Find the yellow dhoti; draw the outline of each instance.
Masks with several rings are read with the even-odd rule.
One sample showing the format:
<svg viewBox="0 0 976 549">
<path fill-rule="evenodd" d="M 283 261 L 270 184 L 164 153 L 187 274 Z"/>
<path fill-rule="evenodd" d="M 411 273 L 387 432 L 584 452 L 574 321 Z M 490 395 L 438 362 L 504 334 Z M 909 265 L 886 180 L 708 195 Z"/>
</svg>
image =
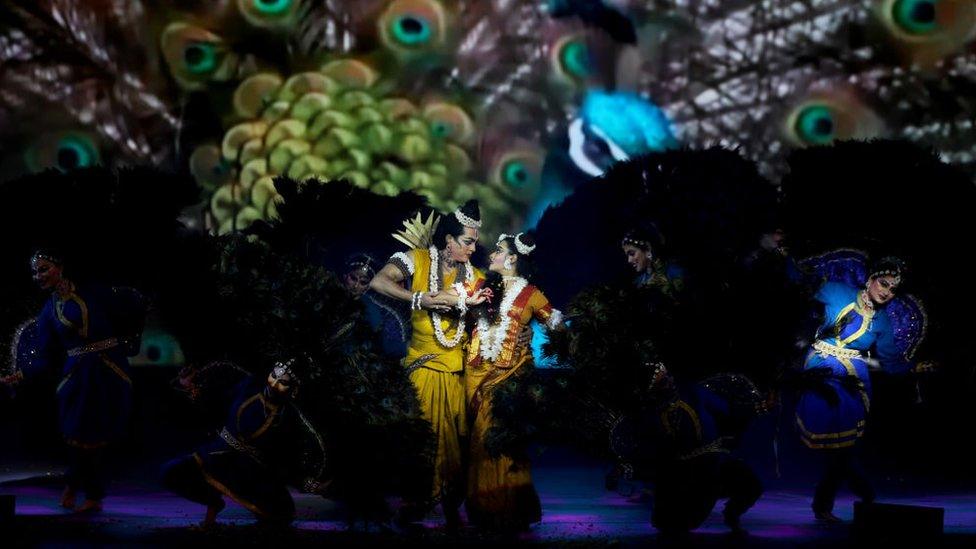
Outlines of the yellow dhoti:
<svg viewBox="0 0 976 549">
<path fill-rule="evenodd" d="M 459 499 L 460 484 L 463 472 L 461 440 L 466 434 L 465 404 L 463 379 L 461 375 L 419 367 L 411 373 L 410 378 L 417 389 L 423 415 L 430 422 L 435 436 L 436 452 L 432 498 L 437 500 L 454 494 Z"/>
<path fill-rule="evenodd" d="M 458 506 L 463 496 L 463 484 L 462 437 L 466 436 L 465 396 L 463 380 L 464 336 L 460 337 L 457 344 L 452 347 L 442 344 L 435 334 L 432 313 L 416 309 L 411 316 L 412 334 L 404 364 L 410 371 L 410 378 L 417 391 L 423 415 L 431 424 L 437 445 L 431 496 L 434 502 L 449 499 L 450 506 Z M 410 284 L 413 292 L 428 292 L 431 263 L 427 250 L 412 250 L 405 258 L 412 268 Z M 441 328 L 445 340 L 452 342 L 457 330 L 462 330 L 457 317 L 445 314 L 441 320 Z M 449 288 L 457 277 L 457 273 L 452 273 L 440 282 L 439 288 Z M 464 282 L 469 286 L 477 284 L 483 277 L 480 272 L 473 269 L 471 279 Z"/>
</svg>

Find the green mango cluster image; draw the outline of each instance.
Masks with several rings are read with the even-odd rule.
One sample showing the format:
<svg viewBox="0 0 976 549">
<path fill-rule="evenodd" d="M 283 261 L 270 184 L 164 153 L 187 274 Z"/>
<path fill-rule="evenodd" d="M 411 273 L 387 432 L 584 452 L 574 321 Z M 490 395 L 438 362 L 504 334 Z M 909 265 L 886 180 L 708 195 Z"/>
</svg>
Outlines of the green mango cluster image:
<svg viewBox="0 0 976 549">
<path fill-rule="evenodd" d="M 324 181 L 342 179 L 379 194 L 392 196 L 408 190 L 425 196 L 432 207 L 446 212 L 471 197 L 492 199 L 493 190 L 471 179 L 472 163 L 468 148 L 475 134 L 474 123 L 462 108 L 447 102 L 429 102 L 421 106 L 385 91 L 374 69 L 362 61 L 347 59 L 328 62 L 318 70 L 297 73 L 285 78 L 270 72 L 254 74 L 240 83 L 232 96 L 236 123 L 225 132 L 221 142 L 198 146 L 191 158 L 191 169 L 199 183 L 211 193 L 210 210 L 214 227 L 221 234 L 244 228 L 256 220 L 274 218 L 280 197 L 274 188 L 274 176 L 284 175 L 299 181 L 314 178 Z"/>
</svg>

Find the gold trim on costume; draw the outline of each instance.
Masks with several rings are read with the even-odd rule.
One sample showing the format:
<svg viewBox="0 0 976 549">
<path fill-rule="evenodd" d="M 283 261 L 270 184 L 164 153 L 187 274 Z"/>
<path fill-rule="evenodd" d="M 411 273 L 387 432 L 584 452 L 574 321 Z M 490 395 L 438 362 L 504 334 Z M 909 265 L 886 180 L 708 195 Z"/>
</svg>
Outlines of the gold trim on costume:
<svg viewBox="0 0 976 549">
<path fill-rule="evenodd" d="M 84 338 L 88 338 L 89 321 L 88 308 L 86 302 L 76 293 L 72 292 L 65 300 L 57 299 L 55 303 L 55 309 L 56 315 L 62 324 L 70 328 L 77 330 L 80 337 Z M 63 313 L 63 307 L 69 301 L 73 301 L 79 305 L 82 323 L 80 329 L 72 322 L 65 317 Z"/>
<path fill-rule="evenodd" d="M 208 473 L 204 467 L 202 458 L 195 452 L 193 456 L 205 481 L 220 492 L 229 497 L 253 513 L 263 518 L 271 518 L 271 514 L 263 510 L 255 504 L 242 498 L 218 480 L 214 478 Z"/>
<path fill-rule="evenodd" d="M 103 364 L 107 366 L 131 387 L 133 382 L 126 372 L 113 361 L 108 356 L 106 353 L 100 353 L 99 356 Z M 77 369 L 81 366 L 80 362 L 74 364 L 69 372 L 62 379 L 57 386 L 55 392 L 56 394 L 60 392 L 65 385 L 71 378 Z"/>
<path fill-rule="evenodd" d="M 809 431 L 798 414 L 794 417 L 798 426 L 802 432 L 802 435 L 811 439 L 830 439 L 843 438 L 856 435 L 860 436 L 863 432 L 865 424 L 865 420 L 859 420 L 855 428 L 850 430 L 841 432 L 823 433 L 819 434 Z"/>
<path fill-rule="evenodd" d="M 115 337 L 69 349 L 66 354 L 71 357 L 107 350 L 118 346 L 121 342 Z"/>
<path fill-rule="evenodd" d="M 730 436 L 719 437 L 719 438 L 688 453 L 679 457 L 680 460 L 685 461 L 690 460 L 703 455 L 716 453 L 725 454 L 730 454 L 731 450 L 723 446 L 734 438 Z"/>
<path fill-rule="evenodd" d="M 408 376 L 418 369 L 424 367 L 425 363 L 437 357 L 439 355 L 432 353 L 422 355 L 413 361 L 406 367 L 406 371 Z"/>
<path fill-rule="evenodd" d="M 693 408 L 684 401 L 680 399 L 670 405 L 668 409 L 661 413 L 662 423 L 669 434 L 674 434 L 671 424 L 669 414 L 677 408 L 680 408 L 688 414 L 694 425 L 698 440 L 703 439 L 702 429 L 698 415 Z"/>
<path fill-rule="evenodd" d="M 277 418 L 280 407 L 267 400 L 264 395 L 263 390 L 258 396 L 262 403 L 264 412 L 266 413 L 266 419 L 261 426 L 248 437 L 249 440 L 257 439 L 267 431 Z M 268 412 L 270 408 L 270 415 Z"/>
<path fill-rule="evenodd" d="M 249 435 L 245 435 L 240 425 L 241 417 L 245 409 L 256 400 L 261 400 L 263 409 L 266 411 L 267 403 L 263 397 L 263 393 L 259 392 L 246 400 L 239 407 L 236 415 L 237 429 L 245 439 L 252 440 L 258 437 L 268 429 L 276 417 L 277 408 L 273 414 L 267 415 L 265 420 L 259 428 Z"/>
<path fill-rule="evenodd" d="M 855 341 L 864 335 L 870 328 L 871 320 L 869 317 L 862 317 L 861 326 L 853 333 L 849 336 L 843 339 L 840 339 L 838 343 L 841 346 L 845 346 Z"/>
<path fill-rule="evenodd" d="M 861 316 L 861 325 L 856 331 L 847 337 L 842 339 L 839 333 L 836 338 L 838 346 L 843 347 L 860 338 L 870 329 L 874 313 L 873 309 L 869 309 L 862 304 L 862 297 L 861 292 L 858 292 L 855 302 L 844 307 L 837 316 L 834 321 L 835 325 L 848 313 L 852 310 L 856 310 Z"/>
<path fill-rule="evenodd" d="M 846 358 L 848 359 L 861 358 L 862 354 L 861 351 L 854 349 L 849 349 L 834 345 L 822 340 L 817 340 L 813 345 L 813 349 L 820 355 L 830 356 L 838 358 Z"/>
<path fill-rule="evenodd" d="M 245 409 L 248 405 L 259 397 L 259 394 L 255 394 L 243 402 L 238 408 L 236 415 L 236 420 L 238 431 L 240 431 L 240 423 L 241 417 Z"/>
<path fill-rule="evenodd" d="M 864 405 L 866 414 L 870 409 L 870 400 L 863 383 L 857 375 L 856 370 L 850 359 L 839 357 L 836 359 L 844 366 L 848 373 L 848 374 L 857 378 L 859 383 L 858 389 Z"/>
<path fill-rule="evenodd" d="M 100 357 L 105 364 L 109 366 L 112 370 L 128 384 L 131 386 L 132 382 L 131 378 L 125 373 L 123 369 L 114 362 L 104 353 L 100 353 Z"/>
<path fill-rule="evenodd" d="M 857 440 L 856 438 L 849 441 L 838 443 L 819 443 L 813 442 L 803 437 L 800 438 L 806 446 L 811 449 L 833 449 L 846 448 L 854 446 Z"/>
<path fill-rule="evenodd" d="M 59 321 L 65 326 L 72 329 L 77 330 L 76 325 L 65 317 L 63 313 L 63 308 L 66 301 L 59 298 L 55 302 L 55 307 L 54 307 L 56 315 Z"/>
</svg>

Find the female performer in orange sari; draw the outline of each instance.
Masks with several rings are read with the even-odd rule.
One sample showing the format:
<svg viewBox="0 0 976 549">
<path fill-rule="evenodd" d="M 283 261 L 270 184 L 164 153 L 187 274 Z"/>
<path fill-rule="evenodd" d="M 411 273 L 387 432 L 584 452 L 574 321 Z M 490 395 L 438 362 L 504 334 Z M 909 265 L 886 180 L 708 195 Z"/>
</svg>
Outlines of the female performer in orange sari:
<svg viewBox="0 0 976 549">
<path fill-rule="evenodd" d="M 502 235 L 491 258 L 490 275 L 495 281 L 492 300 L 495 304 L 479 319 L 472 335 L 466 357 L 465 386 L 469 424 L 469 457 L 466 507 L 470 521 L 481 527 L 508 530 L 523 530 L 541 519 L 541 506 L 531 478 L 528 459 L 523 456 L 491 456 L 485 446 L 486 435 L 492 423 L 492 395 L 497 386 L 533 367 L 531 347 L 520 343 L 519 334 L 534 318 L 552 328 L 561 324 L 561 314 L 552 308 L 547 298 L 524 277 L 531 276 L 530 254 L 536 248 L 531 236 L 521 233 L 517 235 Z"/>
</svg>

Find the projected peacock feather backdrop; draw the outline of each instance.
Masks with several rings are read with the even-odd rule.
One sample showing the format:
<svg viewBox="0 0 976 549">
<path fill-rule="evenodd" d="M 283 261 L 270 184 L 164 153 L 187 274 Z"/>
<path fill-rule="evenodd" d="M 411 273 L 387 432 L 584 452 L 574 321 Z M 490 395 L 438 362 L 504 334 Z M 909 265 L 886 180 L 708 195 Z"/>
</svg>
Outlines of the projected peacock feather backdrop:
<svg viewBox="0 0 976 549">
<path fill-rule="evenodd" d="M 948 160 L 974 173 L 974 103 L 976 95 L 976 3 L 972 0 L 394 0 L 175 0 L 41 0 L 4 4 L 0 34 L 0 121 L 4 178 L 44 168 L 145 163 L 191 172 L 206 192 L 199 220 L 212 231 L 229 232 L 275 215 L 280 199 L 273 177 L 345 179 L 381 195 L 415 191 L 443 210 L 476 196 L 481 202 L 492 233 L 530 225 L 542 208 L 618 159 L 666 148 L 720 144 L 738 148 L 774 178 L 782 173 L 782 160 L 789 149 L 852 138 L 897 137 L 932 145 Z"/>
</svg>

